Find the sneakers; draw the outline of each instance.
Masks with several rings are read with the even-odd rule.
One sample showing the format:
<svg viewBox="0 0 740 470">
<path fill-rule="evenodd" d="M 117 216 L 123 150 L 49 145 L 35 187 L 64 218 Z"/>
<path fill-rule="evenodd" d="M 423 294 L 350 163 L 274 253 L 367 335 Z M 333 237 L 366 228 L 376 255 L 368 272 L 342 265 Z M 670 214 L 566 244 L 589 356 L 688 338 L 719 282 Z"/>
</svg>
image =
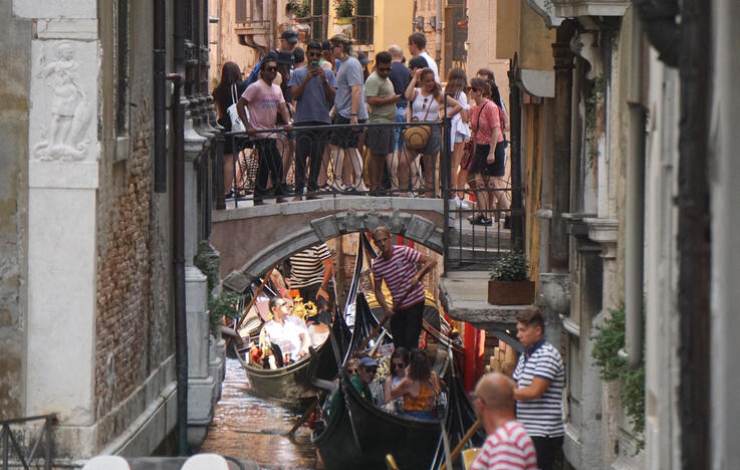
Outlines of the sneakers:
<svg viewBox="0 0 740 470">
<path fill-rule="evenodd" d="M 345 192 L 347 189 L 343 184 L 341 181 L 335 179 L 331 185 L 329 187 L 333 190 L 339 192 Z"/>
<path fill-rule="evenodd" d="M 473 225 L 487 226 L 491 226 L 493 223 L 492 219 L 484 217 L 483 215 L 476 215 L 468 218 L 468 221 Z"/>
</svg>

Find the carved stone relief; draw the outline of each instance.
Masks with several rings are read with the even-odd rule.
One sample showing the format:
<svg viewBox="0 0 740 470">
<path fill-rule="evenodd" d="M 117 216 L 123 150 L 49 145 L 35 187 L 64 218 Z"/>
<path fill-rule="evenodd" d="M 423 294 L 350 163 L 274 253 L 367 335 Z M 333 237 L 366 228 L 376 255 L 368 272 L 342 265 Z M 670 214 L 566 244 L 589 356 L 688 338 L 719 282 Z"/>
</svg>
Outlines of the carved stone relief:
<svg viewBox="0 0 740 470">
<path fill-rule="evenodd" d="M 67 161 L 77 161 L 85 159 L 90 142 L 86 135 L 91 121 L 92 114 L 89 101 L 80 81 L 80 63 L 76 60 L 74 42 L 62 41 L 55 45 L 50 52 L 47 48 L 40 57 L 35 78 L 43 81 L 50 96 L 50 105 L 47 109 L 46 118 L 46 125 L 41 135 L 42 139 L 33 145 L 32 158 L 44 161 L 62 160 Z"/>
<path fill-rule="evenodd" d="M 59 41 L 35 41 L 34 46 L 34 61 L 31 100 L 31 126 L 30 133 L 31 159 L 42 161 L 82 161 L 88 159 L 95 135 L 91 125 L 95 112 L 98 60 L 94 43 L 63 40 Z"/>
</svg>

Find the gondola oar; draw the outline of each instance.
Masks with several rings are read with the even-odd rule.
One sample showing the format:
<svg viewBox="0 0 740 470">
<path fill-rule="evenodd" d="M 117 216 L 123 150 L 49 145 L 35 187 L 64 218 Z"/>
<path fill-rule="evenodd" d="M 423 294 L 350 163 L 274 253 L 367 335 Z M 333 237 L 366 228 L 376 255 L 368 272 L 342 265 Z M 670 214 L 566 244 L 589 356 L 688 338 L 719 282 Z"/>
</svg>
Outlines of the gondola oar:
<svg viewBox="0 0 740 470">
<path fill-rule="evenodd" d="M 470 440 L 477 432 L 482 424 L 479 417 L 475 422 L 465 434 L 455 448 L 450 454 L 448 461 L 453 461 L 459 456 L 468 440 Z M 443 463 L 439 470 L 446 470 L 446 463 Z"/>
<path fill-rule="evenodd" d="M 386 314 L 380 322 L 370 333 L 362 342 L 359 349 L 361 351 L 365 350 L 370 340 L 371 340 L 378 336 L 382 330 L 386 322 L 395 314 L 395 312 L 392 314 Z M 413 289 L 415 287 L 421 283 L 419 282 L 411 285 L 409 285 L 402 297 L 397 301 L 394 298 L 394 308 L 402 303 L 406 299 Z"/>
</svg>

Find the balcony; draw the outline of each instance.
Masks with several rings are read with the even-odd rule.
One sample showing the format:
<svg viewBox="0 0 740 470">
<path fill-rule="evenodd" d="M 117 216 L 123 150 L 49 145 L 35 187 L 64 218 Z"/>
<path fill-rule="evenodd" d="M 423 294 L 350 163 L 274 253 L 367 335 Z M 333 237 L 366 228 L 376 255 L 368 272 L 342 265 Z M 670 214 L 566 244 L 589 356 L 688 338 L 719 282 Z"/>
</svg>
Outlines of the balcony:
<svg viewBox="0 0 740 470">
<path fill-rule="evenodd" d="M 262 35 L 269 36 L 271 28 L 271 22 L 268 20 L 257 20 L 245 19 L 236 23 L 234 28 L 236 35 Z"/>
<path fill-rule="evenodd" d="M 632 3 L 628 0 L 551 0 L 554 7 L 554 12 L 556 16 L 565 18 L 583 16 L 623 16 L 627 8 Z"/>
</svg>

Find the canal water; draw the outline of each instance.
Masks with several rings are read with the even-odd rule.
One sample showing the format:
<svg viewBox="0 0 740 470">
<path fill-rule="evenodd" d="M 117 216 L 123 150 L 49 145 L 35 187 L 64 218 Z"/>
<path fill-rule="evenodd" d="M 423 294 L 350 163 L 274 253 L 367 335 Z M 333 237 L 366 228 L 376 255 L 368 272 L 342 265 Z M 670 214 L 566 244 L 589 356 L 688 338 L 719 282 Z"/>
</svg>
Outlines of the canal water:
<svg viewBox="0 0 740 470">
<path fill-rule="evenodd" d="M 200 452 L 210 452 L 233 457 L 240 460 L 253 462 L 265 469 L 296 469 L 307 470 L 316 468 L 316 459 L 315 450 L 310 441 L 310 430 L 302 426 L 295 434 L 293 440 L 284 435 L 292 428 L 298 416 L 270 402 L 249 395 L 249 384 L 244 371 L 236 359 L 226 359 L 226 374 L 222 390 L 222 396 L 215 409 L 214 418 Z"/>
</svg>

